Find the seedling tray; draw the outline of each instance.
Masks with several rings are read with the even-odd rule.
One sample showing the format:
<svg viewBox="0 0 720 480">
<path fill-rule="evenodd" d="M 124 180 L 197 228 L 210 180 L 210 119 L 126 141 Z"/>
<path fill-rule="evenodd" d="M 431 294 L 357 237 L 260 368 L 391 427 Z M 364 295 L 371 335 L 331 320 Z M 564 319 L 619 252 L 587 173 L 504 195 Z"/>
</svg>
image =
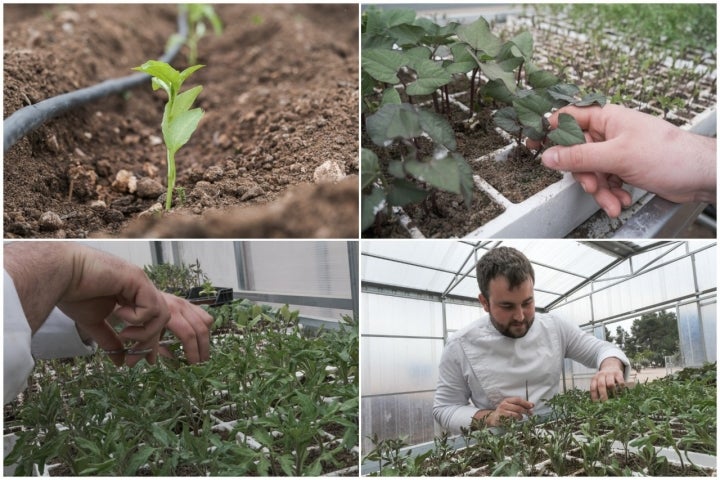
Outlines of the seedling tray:
<svg viewBox="0 0 720 480">
<path fill-rule="evenodd" d="M 186 299 L 194 304 L 215 307 L 223 305 L 233 301 L 233 289 L 224 287 L 213 287 L 213 291 L 217 292 L 213 295 L 202 295 L 203 287 L 199 286 L 190 289 Z"/>
<path fill-rule="evenodd" d="M 628 185 L 624 186 L 632 197 L 632 206 L 624 210 L 618 219 L 610 219 L 602 213 L 592 197 L 584 192 L 569 173 L 564 173 L 562 179 L 524 200 L 514 203 L 483 177 L 481 168 L 477 168 L 473 177 L 475 195 L 486 195 L 505 212 L 469 231 L 455 232 L 444 236 L 471 238 L 553 238 L 577 235 L 589 238 L 610 237 L 654 199 L 656 195 Z M 716 73 L 715 58 L 709 53 L 690 49 L 685 53 L 687 58 L 672 58 L 667 53 L 653 67 L 651 78 L 658 80 L 656 87 L 649 87 L 643 76 L 634 77 L 632 71 L 622 76 L 625 95 L 618 102 L 635 109 L 659 116 L 681 127 L 702 135 L 716 136 Z M 541 69 L 556 73 L 558 61 L 564 65 L 563 73 L 567 82 L 574 83 L 583 88 L 600 88 L 600 72 L 603 67 L 588 53 L 592 46 L 590 37 L 559 21 L 552 21 L 511 14 L 498 19 L 498 29 L 502 24 L 509 37 L 525 29 L 532 32 L 534 39 L 534 58 Z M 436 237 L 438 232 L 425 232 L 420 220 L 416 222 L 406 210 L 396 206 L 393 210 L 399 220 L 399 224 L 411 238 Z M 612 32 L 606 32 L 603 42 L 609 48 L 632 57 L 637 42 L 627 40 Z M 660 94 L 661 83 L 667 89 L 671 84 L 673 94 L 685 99 L 685 106 L 670 106 L 666 111 L 654 98 L 655 93 Z M 511 147 L 509 138 L 507 146 L 479 158 L 465 157 L 470 165 L 480 165 L 484 162 L 505 162 Z M 684 69 L 699 77 L 693 84 L 678 86 L 672 83 L 673 66 Z M 657 215 L 648 218 L 643 212 L 643 221 L 648 227 L 648 232 L 660 230 L 667 216 Z M 449 97 L 455 107 L 469 113 L 467 93 L 463 92 Z M 463 211 L 462 201 L 458 200 L 457 211 Z M 678 211 L 676 215 L 687 215 L 687 211 Z"/>
</svg>

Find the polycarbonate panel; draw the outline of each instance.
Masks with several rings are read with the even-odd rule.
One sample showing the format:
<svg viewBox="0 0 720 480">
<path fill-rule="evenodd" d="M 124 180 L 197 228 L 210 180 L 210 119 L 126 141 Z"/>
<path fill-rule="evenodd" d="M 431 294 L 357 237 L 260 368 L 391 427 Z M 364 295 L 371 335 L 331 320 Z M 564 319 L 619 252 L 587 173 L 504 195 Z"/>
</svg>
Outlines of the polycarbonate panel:
<svg viewBox="0 0 720 480">
<path fill-rule="evenodd" d="M 450 273 L 442 272 L 430 269 L 372 257 L 363 256 L 361 264 L 362 280 L 369 282 L 379 283 L 387 285 L 404 287 L 439 293 L 443 292 L 454 278 L 454 274 Z"/>
<path fill-rule="evenodd" d="M 486 313 L 478 301 L 477 307 L 473 307 L 464 305 L 450 304 L 446 304 L 446 309 L 447 327 L 448 331 L 456 331 L 477 320 Z"/>
<path fill-rule="evenodd" d="M 703 335 L 705 343 L 706 361 L 709 362 L 717 362 L 717 339 L 716 316 L 716 303 L 705 304 L 701 306 L 701 312 L 703 331 Z"/>
<path fill-rule="evenodd" d="M 362 438 L 361 451 L 362 456 L 367 455 L 373 448 L 371 437 L 376 434 L 379 440 L 405 438 L 409 446 L 430 441 L 434 438 L 434 422 L 432 414 L 432 408 L 434 392 L 423 392 L 421 393 L 382 396 L 378 397 L 362 398 L 361 417 L 361 434 Z"/>
<path fill-rule="evenodd" d="M 593 294 L 593 302 L 596 320 L 605 318 L 666 301 L 684 295 L 695 292 L 691 263 L 688 257 L 622 282 Z"/>
<path fill-rule="evenodd" d="M 330 295 L 351 298 L 351 291 L 347 243 L 343 241 L 253 241 L 244 243 L 246 255 L 245 261 L 248 274 L 248 289 L 253 291 L 316 295 Z"/>
<path fill-rule="evenodd" d="M 557 306 L 550 313 L 571 322 L 576 325 L 580 325 L 588 323 L 592 320 L 591 315 L 592 311 L 589 297 L 585 297 L 578 300 Z"/>
<path fill-rule="evenodd" d="M 163 254 L 167 257 L 166 262 L 189 265 L 199 262 L 203 272 L 215 286 L 238 289 L 237 265 L 234 248 L 234 242 L 230 241 L 182 241 L 180 242 L 163 242 Z"/>
<path fill-rule="evenodd" d="M 427 390 L 432 390 L 436 389 L 438 367 L 443 347 L 443 340 L 371 337 L 363 336 L 361 340 L 361 387 L 363 395 L 389 394 Z"/>
<path fill-rule="evenodd" d="M 701 291 L 717 287 L 717 249 L 715 245 L 713 247 L 700 251 L 694 255 L 698 286 Z"/>
<path fill-rule="evenodd" d="M 685 305 L 678 307 L 678 326 L 680 345 L 680 349 L 684 366 L 700 366 L 706 361 L 704 332 L 698 314 L 698 307 L 696 303 Z"/>
<path fill-rule="evenodd" d="M 362 311 L 361 332 L 365 334 L 386 335 L 430 336 L 442 338 L 443 331 L 442 326 L 442 308 L 440 303 L 399 297 L 366 293 L 361 293 Z"/>
</svg>

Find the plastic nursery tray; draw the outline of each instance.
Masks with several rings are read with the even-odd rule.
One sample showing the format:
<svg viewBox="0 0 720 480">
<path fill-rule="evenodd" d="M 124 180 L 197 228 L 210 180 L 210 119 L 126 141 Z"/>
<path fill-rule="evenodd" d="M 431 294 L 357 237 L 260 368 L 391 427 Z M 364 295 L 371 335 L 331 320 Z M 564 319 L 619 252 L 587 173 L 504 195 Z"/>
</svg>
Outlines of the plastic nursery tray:
<svg viewBox="0 0 720 480">
<path fill-rule="evenodd" d="M 204 289 L 200 286 L 192 288 L 187 295 L 186 299 L 192 303 L 197 304 L 205 304 L 211 306 L 219 306 L 231 302 L 233 299 L 233 288 L 217 287 L 212 287 L 217 293 L 213 296 L 204 296 L 199 293 Z"/>
</svg>

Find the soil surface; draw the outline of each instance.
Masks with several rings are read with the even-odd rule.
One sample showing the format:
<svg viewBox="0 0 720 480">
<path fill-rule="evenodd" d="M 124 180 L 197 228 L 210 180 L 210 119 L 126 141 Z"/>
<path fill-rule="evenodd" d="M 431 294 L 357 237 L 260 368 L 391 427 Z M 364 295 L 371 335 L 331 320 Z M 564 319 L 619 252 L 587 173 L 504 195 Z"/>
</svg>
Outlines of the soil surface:
<svg viewBox="0 0 720 480">
<path fill-rule="evenodd" d="M 20 140 L 4 156 L 4 230 L 6 238 L 33 237 L 78 238 L 90 236 L 243 237 L 357 237 L 358 223 L 358 5 L 274 5 L 224 4 L 215 7 L 226 28 L 221 36 L 207 35 L 199 42 L 199 63 L 206 65 L 186 82 L 184 89 L 200 84 L 205 87 L 195 104 L 206 112 L 194 136 L 176 155 L 178 187 L 170 214 L 161 215 L 155 210 L 165 197 L 167 168 L 160 124 L 166 98 L 164 92 L 153 92 L 149 82 L 121 96 L 112 96 L 61 115 Z M 4 119 L 22 107 L 67 92 L 133 73 L 130 69 L 162 54 L 167 39 L 176 29 L 177 8 L 173 5 L 8 5 L 4 5 Z M 171 64 L 179 70 L 188 67 L 184 49 Z"/>
</svg>

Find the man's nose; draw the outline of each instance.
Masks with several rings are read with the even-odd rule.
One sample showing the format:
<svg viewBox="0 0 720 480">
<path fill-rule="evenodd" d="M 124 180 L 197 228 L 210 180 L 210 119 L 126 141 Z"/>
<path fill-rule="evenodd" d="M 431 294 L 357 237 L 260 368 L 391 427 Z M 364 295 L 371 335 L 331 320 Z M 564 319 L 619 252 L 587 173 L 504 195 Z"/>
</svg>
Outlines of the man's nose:
<svg viewBox="0 0 720 480">
<path fill-rule="evenodd" d="M 519 305 L 514 309 L 513 314 L 513 320 L 516 321 L 523 321 L 525 316 L 524 309 Z"/>
</svg>

